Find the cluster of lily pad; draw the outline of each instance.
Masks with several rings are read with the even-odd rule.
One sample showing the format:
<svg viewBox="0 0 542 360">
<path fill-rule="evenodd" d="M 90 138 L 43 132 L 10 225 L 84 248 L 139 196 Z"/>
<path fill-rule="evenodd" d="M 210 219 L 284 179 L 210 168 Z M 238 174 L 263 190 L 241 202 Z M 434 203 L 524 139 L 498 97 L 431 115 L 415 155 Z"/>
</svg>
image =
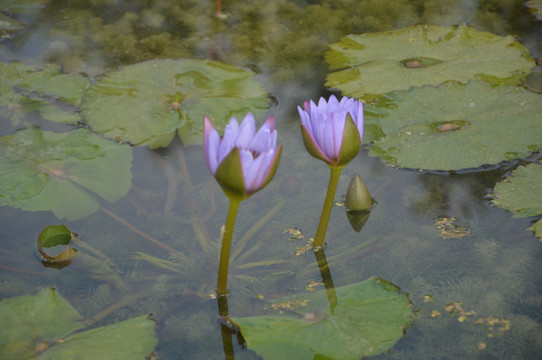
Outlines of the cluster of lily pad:
<svg viewBox="0 0 542 360">
<path fill-rule="evenodd" d="M 528 75 L 537 71 L 535 62 L 528 50 L 511 36 L 500 37 L 462 24 L 451 28 L 423 25 L 386 32 L 346 36 L 326 53 L 326 58 L 333 72 L 328 75 L 326 85 L 339 89 L 346 95 L 358 97 L 366 101 L 365 141 L 370 142 L 369 155 L 379 157 L 392 166 L 423 170 L 456 171 L 467 169 L 483 169 L 508 161 L 518 161 L 542 149 L 542 95 L 522 85 Z M 506 184 L 496 186 L 494 204 L 514 211 L 517 216 L 537 216 L 542 214 L 542 209 L 535 210 L 527 203 L 520 205 L 521 192 L 536 195 L 523 198 L 536 204 L 535 198 L 542 193 L 535 184 L 542 182 L 538 163 L 533 163 L 525 169 L 519 168 L 512 174 L 521 178 L 528 172 L 530 181 L 512 180 L 520 198 L 504 194 Z M 533 229 L 540 238 L 540 224 L 536 223 Z"/>
<path fill-rule="evenodd" d="M 57 66 L 30 67 L 18 63 L 0 64 L 0 120 L 11 122 L 12 128 L 36 125 L 46 129 L 47 123 L 29 121 L 29 115 L 37 111 L 42 119 L 73 125 L 88 125 L 95 132 L 103 133 L 117 141 L 110 141 L 79 127 L 71 132 L 57 133 L 28 128 L 0 138 L 0 184 L 0 205 L 8 205 L 27 210 L 51 210 L 60 218 L 76 220 L 94 213 L 99 207 L 97 195 L 110 202 L 115 202 L 126 194 L 131 185 L 132 150 L 126 143 L 154 148 L 167 146 L 177 132 L 186 145 L 202 143 L 203 113 L 212 118 L 221 131 L 224 127 L 226 119 L 251 111 L 257 115 L 267 109 L 269 99 L 259 84 L 253 80 L 254 72 L 215 61 L 185 59 L 181 60 L 153 60 L 129 66 L 105 76 L 91 86 L 89 78 L 76 74 L 62 74 Z M 67 187 L 71 189 L 69 199 L 57 195 Z M 79 208 L 73 209 L 72 203 L 77 203 Z M 31 141 L 33 147 L 23 146 Z"/>
</svg>

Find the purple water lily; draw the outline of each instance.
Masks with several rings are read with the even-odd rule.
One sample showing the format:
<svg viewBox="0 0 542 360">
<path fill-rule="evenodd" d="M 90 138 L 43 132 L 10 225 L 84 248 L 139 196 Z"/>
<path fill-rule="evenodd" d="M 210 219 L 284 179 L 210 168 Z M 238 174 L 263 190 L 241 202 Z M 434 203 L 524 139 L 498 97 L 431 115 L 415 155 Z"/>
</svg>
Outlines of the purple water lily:
<svg viewBox="0 0 542 360">
<path fill-rule="evenodd" d="M 339 102 L 335 96 L 331 95 L 327 102 L 321 97 L 317 105 L 312 101 L 304 101 L 304 110 L 298 105 L 298 111 L 301 118 L 301 126 L 305 145 L 310 154 L 317 158 L 322 160 L 332 166 L 343 166 L 356 156 L 362 143 L 364 119 L 363 116 L 363 103 L 352 98 L 344 97 Z"/>
<path fill-rule="evenodd" d="M 245 117 L 240 126 L 234 116 L 225 128 L 223 137 L 221 139 L 209 117 L 204 117 L 204 147 L 205 159 L 208 167 L 228 196 L 233 196 L 244 199 L 261 189 L 271 180 L 275 173 L 279 162 L 282 146 L 276 146 L 277 132 L 274 127 L 274 117 L 270 117 L 257 132 L 254 117 L 250 112 Z"/>
</svg>

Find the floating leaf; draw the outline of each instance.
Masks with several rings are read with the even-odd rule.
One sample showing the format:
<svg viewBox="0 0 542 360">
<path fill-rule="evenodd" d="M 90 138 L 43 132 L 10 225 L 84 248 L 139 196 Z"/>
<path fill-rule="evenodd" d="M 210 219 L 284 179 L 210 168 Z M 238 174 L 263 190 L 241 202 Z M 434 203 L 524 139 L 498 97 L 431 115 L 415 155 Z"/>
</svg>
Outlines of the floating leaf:
<svg viewBox="0 0 542 360">
<path fill-rule="evenodd" d="M 86 92 L 82 107 L 83 115 L 94 130 L 113 138 L 129 142 L 136 145 L 147 145 L 153 148 L 167 146 L 173 138 L 177 130 L 184 143 L 188 145 L 202 142 L 203 116 L 208 115 L 218 127 L 223 127 L 230 116 L 243 117 L 249 112 L 253 112 L 256 116 L 267 109 L 268 99 L 258 83 L 252 79 L 254 74 L 250 71 L 215 61 L 189 59 L 177 60 L 162 59 L 148 61 L 125 67 L 106 76 Z"/>
<path fill-rule="evenodd" d="M 430 25 L 422 25 L 391 31 L 358 35 L 348 35 L 339 42 L 332 45 L 325 57 L 332 70 L 342 69 L 328 75 L 326 85 L 340 90 L 346 95 L 360 98 L 368 94 L 378 95 L 398 90 L 406 90 L 413 86 L 436 85 L 452 80 L 463 83 L 475 79 L 480 79 L 497 84 L 518 84 L 535 65 L 527 49 L 511 36 L 501 37 L 490 33 L 478 31 L 472 27 L 462 25 L 450 28 Z"/>
<path fill-rule="evenodd" d="M 45 0 L 4 0 L 0 2 L 0 41 L 4 38 L 8 37 L 10 33 L 16 30 L 24 29 L 26 26 L 25 24 L 9 17 L 5 14 L 21 13 L 28 14 L 34 13 L 45 7 Z"/>
<path fill-rule="evenodd" d="M 25 28 L 25 24 L 16 20 L 13 19 L 1 13 L 0 14 L 0 33 L 4 33 L 23 29 Z M 5 36 L 6 35 L 0 34 L 1 35 Z"/>
<path fill-rule="evenodd" d="M 80 219 L 98 211 L 100 197 L 113 203 L 122 198 L 131 187 L 131 170 L 132 152 L 130 146 L 117 144 L 106 140 L 84 129 L 80 129 L 64 134 L 53 133 L 31 128 L 0 138 L 0 205 L 8 205 L 30 211 L 52 210 L 57 217 L 72 220 Z"/>
<path fill-rule="evenodd" d="M 485 164 L 497 164 L 502 161 L 521 158 L 542 147 L 542 96 L 518 87 L 503 86 L 493 87 L 484 82 L 470 82 L 466 85 L 449 83 L 436 87 L 427 86 L 406 91 L 388 94 L 384 100 L 373 105 L 366 105 L 366 141 L 375 141 L 370 150 L 370 155 L 379 157 L 391 164 L 401 167 L 435 170 L 457 170 L 467 168 L 475 168 Z"/>
<path fill-rule="evenodd" d="M 0 120 L 5 119 L 10 120 L 13 126 L 17 125 L 29 114 L 35 111 L 39 112 L 43 118 L 54 121 L 73 124 L 81 120 L 75 108 L 80 103 L 83 91 L 88 87 L 89 82 L 87 78 L 77 74 L 62 74 L 59 67 L 52 65 L 47 65 L 43 67 L 33 67 L 15 63 L 6 64 L 0 63 Z"/>
<path fill-rule="evenodd" d="M 542 239 L 542 220 L 537 220 L 539 221 L 535 222 L 533 226 L 527 229 L 527 230 L 531 230 L 534 231 L 535 235 L 536 236 L 541 239 Z"/>
<path fill-rule="evenodd" d="M 9 13 L 26 14 L 30 14 L 35 13 L 39 11 L 45 7 L 46 0 L 3 0 L 0 6 L 0 10 Z"/>
<path fill-rule="evenodd" d="M 383 279 L 371 278 L 363 282 L 336 288 L 338 300 L 334 315 L 330 315 L 328 299 L 325 290 L 304 294 L 304 301 L 291 302 L 291 298 L 279 300 L 284 303 L 307 304 L 298 309 L 299 316 L 260 316 L 234 319 L 240 326 L 248 348 L 254 350 L 265 359 L 293 358 L 302 360 L 319 358 L 349 360 L 378 354 L 388 349 L 403 336 L 404 328 L 411 325 L 413 315 L 410 303 L 406 296 L 399 294 L 399 289 Z M 292 309 L 289 314 L 295 314 Z"/>
<path fill-rule="evenodd" d="M 542 215 L 542 165 L 538 164 L 530 164 L 526 166 L 521 166 L 514 170 L 509 177 L 497 184 L 494 189 L 494 194 L 493 205 L 512 211 L 515 217 L 525 217 Z M 530 229 L 535 231 L 537 237 L 542 238 L 542 223 L 539 221 Z"/>
<path fill-rule="evenodd" d="M 141 316 L 107 326 L 82 332 L 72 333 L 85 327 L 78 312 L 52 288 L 41 289 L 35 296 L 22 296 L 5 299 L 0 302 L 0 359 L 32 359 L 39 355 L 39 359 L 142 359 L 151 352 L 157 343 L 154 333 L 154 322 L 146 316 Z"/>
<path fill-rule="evenodd" d="M 72 239 L 76 237 L 65 225 L 50 225 L 41 232 L 38 238 L 38 250 L 45 264 L 50 264 L 60 268 L 69 265 L 73 257 L 77 254 L 77 250 L 73 249 L 69 244 Z M 61 245 L 66 245 L 61 252 L 55 255 L 51 255 L 46 252 L 44 248 L 49 248 L 58 246 Z"/>
<path fill-rule="evenodd" d="M 525 3 L 525 6 L 529 7 L 531 11 L 535 16 L 538 20 L 542 20 L 542 0 L 532 0 Z"/>
</svg>

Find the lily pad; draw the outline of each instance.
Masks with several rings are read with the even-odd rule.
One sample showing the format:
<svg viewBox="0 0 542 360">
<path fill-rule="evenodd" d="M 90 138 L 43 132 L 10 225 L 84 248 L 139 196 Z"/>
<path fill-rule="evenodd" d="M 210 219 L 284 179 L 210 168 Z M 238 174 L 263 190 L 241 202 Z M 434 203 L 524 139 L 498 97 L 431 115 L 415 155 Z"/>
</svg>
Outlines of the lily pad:
<svg viewBox="0 0 542 360">
<path fill-rule="evenodd" d="M 86 77 L 76 74 L 62 74 L 59 67 L 54 65 L 46 65 L 42 67 L 27 66 L 19 63 L 12 63 L 8 64 L 0 63 L 0 120 L 10 120 L 12 125 L 16 126 L 29 114 L 33 112 L 39 112 L 43 118 L 53 121 L 65 123 L 74 124 L 82 119 L 76 111 L 76 106 L 80 103 L 83 91 L 88 87 L 89 81 Z"/>
<path fill-rule="evenodd" d="M 45 0 L 2 0 L 0 3 L 0 41 L 4 38 L 8 37 L 8 34 L 16 30 L 24 29 L 27 25 L 10 17 L 6 14 L 10 15 L 14 13 L 23 14 L 31 14 L 36 12 L 45 7 Z"/>
<path fill-rule="evenodd" d="M 378 156 L 393 166 L 431 170 L 455 170 L 478 167 L 487 164 L 497 164 L 503 161 L 522 158 L 542 147 L 542 96 L 519 87 L 505 86 L 494 87 L 484 82 L 474 81 L 467 84 L 449 83 L 437 87 L 427 86 L 406 91 L 390 93 L 381 101 L 366 106 L 366 141 L 374 141 L 368 154 Z"/>
<path fill-rule="evenodd" d="M 297 300 L 296 304 L 307 304 L 296 312 L 290 311 L 288 316 L 259 316 L 234 319 L 240 326 L 248 348 L 254 350 L 265 359 L 293 358 L 302 360 L 319 358 L 349 360 L 356 360 L 366 356 L 376 355 L 389 349 L 404 335 L 404 329 L 412 324 L 413 311 L 407 296 L 399 293 L 399 289 L 385 280 L 378 278 L 371 278 L 359 283 L 336 288 L 338 303 L 334 310 L 334 314 L 330 315 L 328 299 L 325 290 L 304 294 L 302 302 Z M 292 298 L 278 300 L 291 303 Z"/>
<path fill-rule="evenodd" d="M 93 129 L 110 137 L 137 145 L 147 145 L 152 148 L 164 147 L 170 143 L 177 130 L 185 145 L 202 143 L 203 116 L 206 115 L 212 119 L 214 124 L 223 128 L 231 116 L 244 117 L 248 112 L 252 112 L 257 116 L 267 109 L 269 100 L 259 84 L 254 79 L 251 71 L 214 61 L 191 59 L 174 60 L 162 59 L 148 61 L 125 67 L 106 76 L 86 92 L 82 107 L 83 115 Z"/>
<path fill-rule="evenodd" d="M 132 150 L 128 145 L 120 145 L 102 138 L 84 129 L 79 129 L 69 133 L 62 134 L 42 131 L 38 129 L 30 128 L 8 136 L 0 137 L 0 205 L 7 205 L 30 211 L 51 210 L 57 217 L 72 220 L 80 219 L 90 215 L 99 209 L 99 197 L 113 203 L 123 197 L 131 187 L 131 174 Z"/>
<path fill-rule="evenodd" d="M 542 240 L 542 220 L 539 220 L 536 222 L 529 228 L 526 230 L 530 230 L 534 231 L 535 235 L 536 236 L 540 239 Z"/>
<path fill-rule="evenodd" d="M 529 7 L 531 11 L 535 16 L 538 20 L 542 20 L 542 0 L 532 0 L 525 3 L 525 6 Z"/>
<path fill-rule="evenodd" d="M 143 359 L 153 350 L 157 343 L 154 333 L 154 322 L 146 316 L 141 316 L 107 326 L 86 331 L 73 333 L 84 328 L 83 320 L 79 313 L 63 298 L 52 288 L 41 289 L 35 296 L 22 296 L 5 299 L 0 302 L 0 359 L 32 359 L 37 357 L 43 359 Z"/>
<path fill-rule="evenodd" d="M 9 13 L 26 14 L 30 14 L 38 12 L 46 6 L 46 0 L 3 0 L 0 6 L 2 11 Z"/>
<path fill-rule="evenodd" d="M 514 170 L 509 177 L 497 184 L 494 189 L 494 194 L 493 205 L 512 211 L 514 217 L 523 217 L 538 216 L 542 215 L 542 165 L 538 164 L 530 164 L 526 166 L 521 166 Z M 541 224 L 536 223 L 531 230 L 535 230 L 536 235 L 542 239 Z"/>
<path fill-rule="evenodd" d="M 71 259 L 77 254 L 77 250 L 72 248 L 69 244 L 72 239 L 76 238 L 76 235 L 69 230 L 65 225 L 50 225 L 41 232 L 38 238 L 38 250 L 42 258 L 42 262 L 49 265 L 53 265 L 55 267 L 61 268 L 71 263 Z M 44 248 L 55 248 L 59 246 L 64 246 L 62 250 L 57 255 L 48 254 Z"/>
<path fill-rule="evenodd" d="M 502 37 L 489 33 L 479 31 L 463 24 L 456 27 L 443 27 L 431 25 L 422 25 L 391 31 L 347 36 L 332 46 L 325 56 L 331 70 L 342 69 L 327 76 L 326 86 L 339 89 L 346 95 L 361 98 L 369 94 L 378 95 L 398 90 L 406 90 L 414 86 L 436 85 L 449 81 L 465 83 L 478 78 L 496 84 L 518 84 L 530 71 L 535 65 L 528 50 L 511 36 Z"/>
</svg>

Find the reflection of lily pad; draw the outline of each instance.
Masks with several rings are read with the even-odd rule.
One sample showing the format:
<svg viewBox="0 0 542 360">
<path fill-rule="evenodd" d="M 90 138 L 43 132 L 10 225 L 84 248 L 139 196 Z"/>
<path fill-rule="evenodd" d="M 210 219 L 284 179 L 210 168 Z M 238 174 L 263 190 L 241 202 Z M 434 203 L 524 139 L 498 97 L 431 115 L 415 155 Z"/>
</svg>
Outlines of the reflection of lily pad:
<svg viewBox="0 0 542 360">
<path fill-rule="evenodd" d="M 240 326 L 248 348 L 254 350 L 265 359 L 293 358 L 298 359 L 359 359 L 363 357 L 378 354 L 388 349 L 403 336 L 404 328 L 411 325 L 413 315 L 410 303 L 406 296 L 399 294 L 399 289 L 382 279 L 372 278 L 359 283 L 336 288 L 338 302 L 333 316 L 329 314 L 329 305 L 325 290 L 304 294 L 303 298 L 308 300 L 298 316 L 260 316 L 235 319 Z M 283 356 L 285 352 L 288 356 Z"/>
<path fill-rule="evenodd" d="M 254 74 L 247 70 L 218 62 L 202 60 L 170 60 L 165 59 L 148 61 L 125 67 L 118 71 L 107 75 L 87 92 L 82 106 L 83 114 L 93 130 L 104 133 L 108 136 L 138 145 L 148 145 L 153 148 L 167 146 L 177 131 L 185 144 L 202 143 L 203 116 L 208 115 L 220 128 L 232 116 L 244 117 L 249 111 L 258 114 L 267 108 L 268 99 L 258 83 L 252 79 Z"/>
<path fill-rule="evenodd" d="M 79 314 L 74 308 L 53 289 L 47 287 L 34 296 L 22 296 L 1 300 L 0 306 L 0 359 L 34 359 L 38 354 L 40 359 L 142 359 L 153 350 L 157 342 L 154 333 L 154 322 L 146 316 L 137 317 L 107 326 L 73 334 L 70 334 L 85 327 Z"/>
<path fill-rule="evenodd" d="M 513 171 L 510 176 L 496 185 L 494 191 L 494 197 L 493 204 L 513 212 L 515 217 L 525 217 L 542 215 L 542 165 L 538 164 L 530 164 L 526 166 L 522 166 Z M 535 231 L 536 236 L 542 239 L 542 220 L 540 220 L 530 229 Z"/>
<path fill-rule="evenodd" d="M 29 211 L 52 210 L 57 217 L 72 220 L 80 219 L 93 213 L 99 208 L 98 196 L 111 202 L 115 202 L 125 195 L 131 186 L 131 170 L 132 152 L 130 146 L 117 144 L 106 140 L 84 129 L 79 129 L 68 134 L 59 134 L 31 128 L 0 138 L 0 205 L 8 205 Z"/>
<path fill-rule="evenodd" d="M 366 141 L 375 141 L 370 150 L 370 155 L 377 156 L 391 164 L 402 167 L 435 170 L 457 170 L 467 168 L 475 168 L 485 164 L 496 164 L 500 162 L 524 157 L 530 153 L 542 148 L 542 96 L 518 87 L 503 86 L 493 87 L 483 82 L 471 82 L 466 85 L 449 83 L 436 87 L 427 86 L 389 94 L 380 102 L 385 105 L 366 105 Z"/>
<path fill-rule="evenodd" d="M 81 120 L 80 116 L 75 112 L 75 107 L 79 104 L 83 92 L 89 83 L 88 79 L 78 74 L 62 74 L 57 66 L 49 65 L 42 67 L 31 67 L 16 63 L 4 64 L 0 63 L 0 120 L 9 119 L 14 127 L 21 122 L 28 113 L 36 111 L 40 113 L 43 118 L 57 122 L 70 123 L 75 123 Z"/>
<path fill-rule="evenodd" d="M 473 79 L 481 79 L 498 84 L 517 84 L 526 76 L 535 64 L 527 49 L 510 36 L 502 37 L 486 32 L 481 32 L 465 25 L 450 28 L 428 25 L 407 28 L 385 32 L 356 35 L 348 35 L 339 42 L 331 46 L 331 50 L 325 55 L 331 70 L 342 69 L 328 75 L 326 85 L 341 90 L 346 95 L 360 98 L 367 94 L 383 94 L 397 90 L 405 90 L 414 86 L 435 85 L 451 80 L 463 83 Z"/>
</svg>

